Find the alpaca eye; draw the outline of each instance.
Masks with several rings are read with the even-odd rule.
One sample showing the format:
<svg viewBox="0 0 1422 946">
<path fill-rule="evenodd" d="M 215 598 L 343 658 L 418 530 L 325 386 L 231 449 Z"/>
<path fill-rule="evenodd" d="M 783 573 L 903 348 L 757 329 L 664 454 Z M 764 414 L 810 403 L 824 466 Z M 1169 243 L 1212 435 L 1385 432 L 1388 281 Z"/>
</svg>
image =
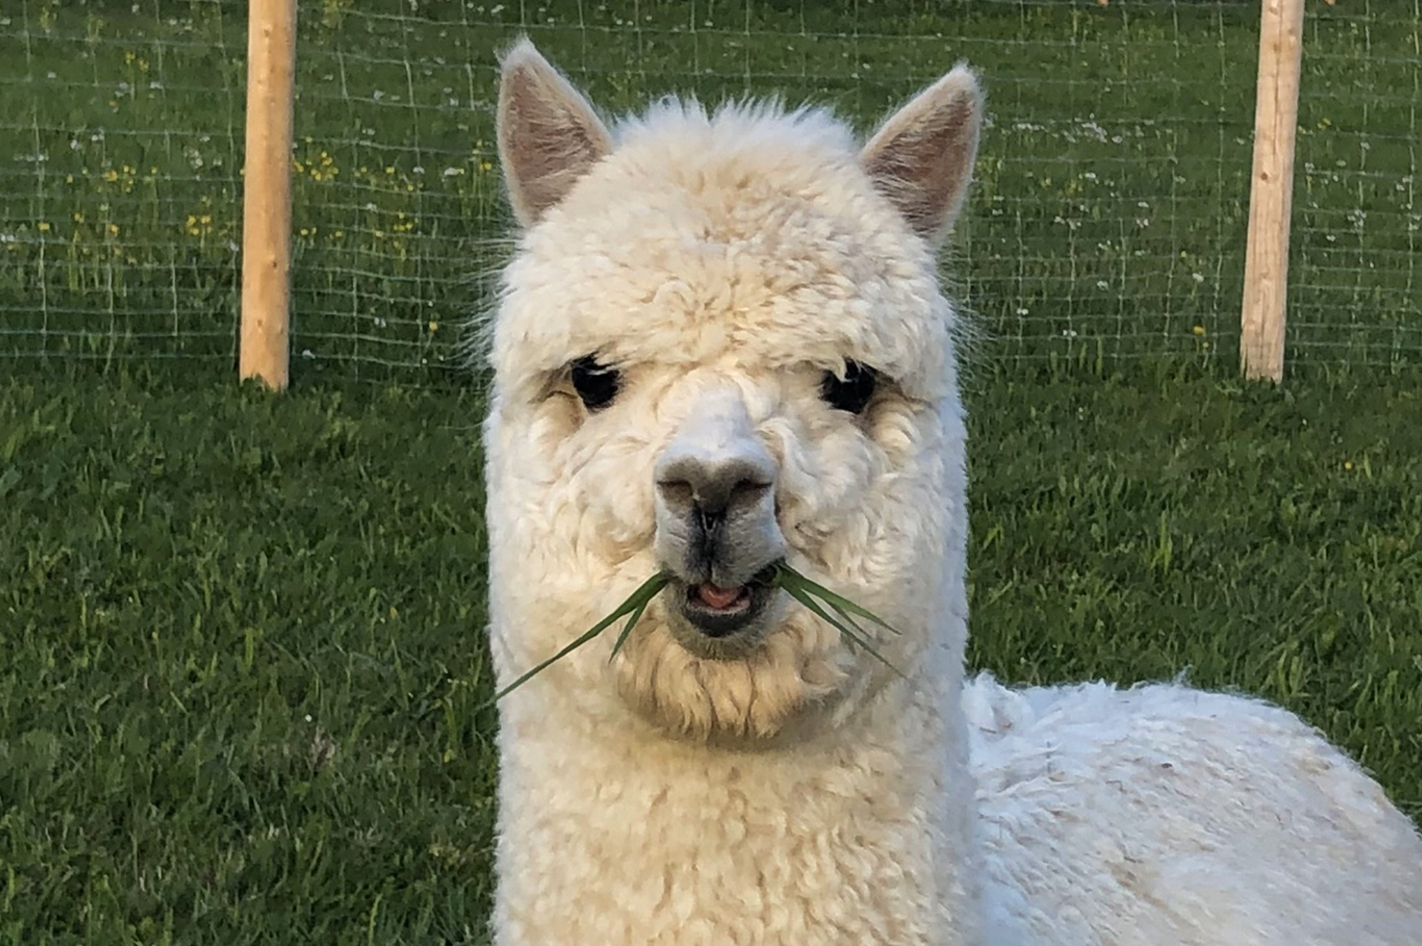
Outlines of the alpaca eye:
<svg viewBox="0 0 1422 946">
<path fill-rule="evenodd" d="M 846 365 L 845 376 L 841 379 L 832 372 L 826 371 L 821 379 L 820 396 L 832 408 L 859 415 L 865 409 L 876 390 L 878 376 L 875 370 L 850 360 Z"/>
<path fill-rule="evenodd" d="M 596 360 L 595 356 L 590 355 L 579 359 L 571 364 L 571 382 L 576 392 L 588 410 L 597 410 L 608 406 L 619 392 L 621 381 L 620 372 L 615 368 L 604 366 Z"/>
</svg>

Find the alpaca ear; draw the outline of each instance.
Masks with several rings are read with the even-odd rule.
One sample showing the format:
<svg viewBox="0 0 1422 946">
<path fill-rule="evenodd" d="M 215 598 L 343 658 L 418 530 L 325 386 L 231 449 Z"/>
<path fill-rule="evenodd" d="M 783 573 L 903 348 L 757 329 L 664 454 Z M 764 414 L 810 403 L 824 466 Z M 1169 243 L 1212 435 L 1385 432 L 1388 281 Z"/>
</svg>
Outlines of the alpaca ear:
<svg viewBox="0 0 1422 946">
<path fill-rule="evenodd" d="M 920 235 L 937 244 L 955 223 L 966 196 L 979 142 L 983 99 L 975 75 L 960 64 L 889 117 L 865 146 L 860 157 L 861 165 Z"/>
<path fill-rule="evenodd" d="M 522 39 L 504 55 L 501 65 L 501 82 L 497 113 L 497 142 L 504 177 L 515 216 L 525 228 L 536 222 L 544 212 L 563 199 L 578 179 L 612 149 L 611 135 L 586 98 L 539 53 L 530 40 Z"/>
</svg>

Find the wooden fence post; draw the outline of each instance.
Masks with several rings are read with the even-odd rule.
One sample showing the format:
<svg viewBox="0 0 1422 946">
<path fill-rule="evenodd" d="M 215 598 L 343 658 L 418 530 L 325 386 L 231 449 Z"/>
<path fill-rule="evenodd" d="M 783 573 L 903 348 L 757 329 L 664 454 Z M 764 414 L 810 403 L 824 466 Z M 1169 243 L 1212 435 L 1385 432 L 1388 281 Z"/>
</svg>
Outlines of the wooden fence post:
<svg viewBox="0 0 1422 946">
<path fill-rule="evenodd" d="M 259 377 L 273 389 L 283 390 L 288 384 L 289 348 L 291 191 L 294 91 L 296 0 L 249 0 L 243 232 L 239 373 L 241 378 Z"/>
<path fill-rule="evenodd" d="M 1263 0 L 1260 42 L 1251 199 L 1245 270 L 1240 347 L 1242 371 L 1247 378 L 1281 381 L 1284 367 L 1287 285 L 1293 179 L 1302 43 L 1304 0 Z"/>
</svg>

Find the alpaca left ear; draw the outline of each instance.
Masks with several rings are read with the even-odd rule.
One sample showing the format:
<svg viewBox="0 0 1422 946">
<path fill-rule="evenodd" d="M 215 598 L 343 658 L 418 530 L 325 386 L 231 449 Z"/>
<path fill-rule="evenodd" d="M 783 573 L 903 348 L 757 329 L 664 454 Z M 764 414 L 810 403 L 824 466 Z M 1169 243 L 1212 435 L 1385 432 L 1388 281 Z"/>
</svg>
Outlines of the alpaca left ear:
<svg viewBox="0 0 1422 946">
<path fill-rule="evenodd" d="M 585 97 L 544 58 L 526 37 L 503 56 L 496 125 L 499 154 L 510 201 L 518 221 L 526 228 L 536 222 L 545 211 L 562 200 L 579 178 L 612 149 L 611 134 Z"/>
<path fill-rule="evenodd" d="M 972 175 L 980 134 L 983 100 L 976 76 L 965 66 L 959 65 L 890 116 L 861 151 L 861 165 L 918 234 L 937 244 L 953 226 L 964 203 Z"/>
</svg>

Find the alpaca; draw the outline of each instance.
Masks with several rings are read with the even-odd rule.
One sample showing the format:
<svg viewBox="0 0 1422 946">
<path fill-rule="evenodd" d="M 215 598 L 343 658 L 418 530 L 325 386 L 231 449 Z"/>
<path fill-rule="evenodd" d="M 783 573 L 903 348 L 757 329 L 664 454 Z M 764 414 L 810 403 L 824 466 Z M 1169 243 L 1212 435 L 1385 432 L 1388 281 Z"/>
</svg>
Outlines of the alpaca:
<svg viewBox="0 0 1422 946">
<path fill-rule="evenodd" d="M 494 380 L 484 427 L 490 547 L 490 644 L 500 686 L 552 655 L 660 569 L 674 576 L 614 654 L 611 633 L 575 651 L 501 700 L 494 940 L 497 945 L 1034 946 L 1049 944 L 1422 944 L 1422 839 L 1367 776 L 1293 715 L 1257 701 L 1169 686 L 1007 690 L 986 675 L 966 680 L 966 432 L 957 379 L 957 315 L 938 285 L 935 255 L 963 205 L 976 154 L 983 102 L 974 74 L 959 65 L 900 108 L 861 146 L 849 128 L 824 110 L 741 103 L 714 110 L 671 98 L 612 125 L 525 39 L 503 56 L 497 142 L 519 234 L 486 342 Z M 779 559 L 884 617 L 898 632 L 875 639 L 896 674 L 766 581 Z"/>
</svg>

